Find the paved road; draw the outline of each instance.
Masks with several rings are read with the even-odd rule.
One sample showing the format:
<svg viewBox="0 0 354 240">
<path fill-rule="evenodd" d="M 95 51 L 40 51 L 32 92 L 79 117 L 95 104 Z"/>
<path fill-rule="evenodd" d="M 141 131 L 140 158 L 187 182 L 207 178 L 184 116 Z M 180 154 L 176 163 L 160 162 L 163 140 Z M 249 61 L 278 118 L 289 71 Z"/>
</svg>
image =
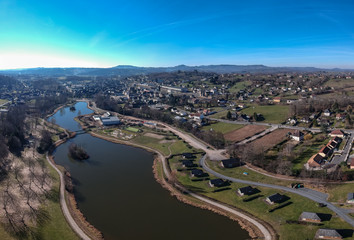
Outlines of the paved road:
<svg viewBox="0 0 354 240">
<path fill-rule="evenodd" d="M 205 164 L 205 160 L 206 156 L 213 160 L 221 160 L 225 158 L 222 154 L 224 150 L 214 150 L 208 147 L 203 143 L 199 140 L 172 127 L 164 123 L 158 122 L 160 124 L 164 126 L 187 142 L 192 146 L 196 148 L 201 149 L 206 152 L 206 155 L 201 159 L 200 163 L 204 170 L 217 177 L 225 179 L 230 181 L 235 182 L 258 186 L 271 188 L 285 191 L 300 195 L 304 197 L 308 198 L 316 202 L 326 204 L 328 208 L 334 212 L 340 217 L 354 227 L 354 219 L 347 215 L 346 211 L 333 205 L 331 202 L 326 201 L 327 195 L 323 193 L 313 190 L 305 188 L 303 189 L 294 189 L 282 186 L 270 184 L 261 183 L 250 181 L 238 179 L 226 176 L 212 170 Z M 261 125 L 267 125 L 273 127 L 280 126 L 275 124 L 270 124 L 258 123 Z M 233 121 L 222 120 L 223 122 L 236 123 L 238 121 Z M 286 126 L 284 127 L 295 129 L 291 126 L 281 125 L 281 127 Z M 300 130 L 305 128 L 294 127 Z"/>
<path fill-rule="evenodd" d="M 73 218 L 70 212 L 66 203 L 64 193 L 65 195 L 65 186 L 63 174 L 61 172 L 50 160 L 47 152 L 46 157 L 46 158 L 49 164 L 56 170 L 60 177 L 60 203 L 62 210 L 63 213 L 67 221 L 76 234 L 82 239 L 86 240 L 90 240 L 90 237 L 85 234 L 77 224 Z"/>
<path fill-rule="evenodd" d="M 256 182 L 245 180 L 238 179 L 226 176 L 217 172 L 213 170 L 208 167 L 205 161 L 207 155 L 205 155 L 201 158 L 200 163 L 203 169 L 207 172 L 217 177 L 234 182 L 263 187 L 271 188 L 293 193 L 307 198 L 316 202 L 326 204 L 328 208 L 334 212 L 345 221 L 354 227 L 354 219 L 347 215 L 347 212 L 343 209 L 339 208 L 335 206 L 331 203 L 326 200 L 328 195 L 317 191 L 305 188 L 301 189 L 295 189 L 287 187 L 276 185 Z"/>
</svg>

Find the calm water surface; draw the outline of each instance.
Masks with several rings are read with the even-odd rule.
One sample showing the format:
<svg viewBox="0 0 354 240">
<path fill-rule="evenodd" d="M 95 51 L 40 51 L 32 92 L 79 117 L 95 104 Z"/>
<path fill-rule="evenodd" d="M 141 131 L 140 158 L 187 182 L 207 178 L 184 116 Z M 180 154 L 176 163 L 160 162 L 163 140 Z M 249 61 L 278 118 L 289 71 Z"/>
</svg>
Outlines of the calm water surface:
<svg viewBox="0 0 354 240">
<path fill-rule="evenodd" d="M 88 221 L 104 234 L 105 239 L 186 239 L 201 239 L 205 240 L 226 239 L 248 239 L 250 235 L 236 223 L 223 216 L 182 203 L 172 196 L 155 181 L 152 171 L 153 158 L 151 153 L 141 149 L 119 144 L 116 144 L 93 137 L 88 134 L 82 134 L 58 147 L 54 153 L 55 161 L 70 171 L 75 185 L 75 196 L 79 207 L 83 214 L 87 217 Z M 87 114 L 92 112 L 83 101 L 75 105 L 76 111 L 72 112 L 67 108 L 57 112 L 53 117 L 58 125 L 73 131 L 81 129 L 79 125 L 72 119 L 79 114 Z M 72 161 L 67 157 L 68 147 L 73 142 L 82 145 L 91 157 L 84 162 Z"/>
</svg>

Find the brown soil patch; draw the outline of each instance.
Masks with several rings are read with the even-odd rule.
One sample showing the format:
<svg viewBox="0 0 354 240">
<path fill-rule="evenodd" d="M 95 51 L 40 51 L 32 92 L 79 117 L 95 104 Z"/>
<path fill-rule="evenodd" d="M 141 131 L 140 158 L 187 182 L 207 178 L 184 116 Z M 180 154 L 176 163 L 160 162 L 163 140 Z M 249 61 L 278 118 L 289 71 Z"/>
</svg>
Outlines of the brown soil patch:
<svg viewBox="0 0 354 240">
<path fill-rule="evenodd" d="M 265 151 L 273 147 L 281 142 L 287 138 L 287 133 L 289 132 L 294 133 L 295 131 L 296 130 L 288 129 L 278 129 L 274 131 L 258 139 L 257 139 L 250 143 L 255 151 Z"/>
<path fill-rule="evenodd" d="M 245 139 L 261 132 L 267 129 L 267 127 L 266 126 L 258 125 L 246 125 L 246 126 L 240 129 L 235 130 L 224 135 L 225 139 L 229 141 L 236 142 L 237 142 L 241 141 Z"/>
<path fill-rule="evenodd" d="M 163 139 L 164 137 L 164 136 L 152 133 L 147 133 L 143 135 L 145 135 L 145 136 L 154 138 L 159 139 Z"/>
</svg>

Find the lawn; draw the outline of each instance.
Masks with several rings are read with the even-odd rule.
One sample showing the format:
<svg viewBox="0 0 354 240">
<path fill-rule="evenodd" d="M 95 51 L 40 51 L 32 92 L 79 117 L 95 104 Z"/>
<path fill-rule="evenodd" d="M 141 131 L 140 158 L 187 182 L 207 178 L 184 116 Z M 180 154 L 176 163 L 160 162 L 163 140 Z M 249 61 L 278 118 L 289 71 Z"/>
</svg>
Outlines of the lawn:
<svg viewBox="0 0 354 240">
<path fill-rule="evenodd" d="M 334 215 L 329 209 L 318 207 L 316 203 L 306 198 L 293 194 L 262 187 L 257 187 L 260 192 L 253 195 L 253 198 L 249 197 L 240 197 L 235 193 L 238 188 L 246 186 L 245 184 L 231 183 L 228 187 L 218 188 L 216 192 L 214 188 L 209 187 L 208 182 L 209 179 L 214 179 L 214 176 L 207 177 L 198 179 L 190 177 L 190 171 L 187 169 L 182 169 L 180 163 L 178 162 L 178 158 L 174 158 L 170 160 L 171 169 L 175 172 L 178 179 L 184 186 L 197 193 L 212 198 L 248 212 L 262 220 L 272 225 L 279 234 L 281 240 L 306 239 L 313 239 L 316 231 L 320 228 L 351 229 L 351 226 Z M 303 211 L 329 214 L 333 215 L 330 221 L 325 221 L 322 226 L 318 226 L 293 224 L 289 224 L 285 221 L 296 221 Z M 285 202 L 290 204 L 284 208 L 270 212 L 267 211 L 279 205 L 268 205 L 265 201 L 265 197 L 278 192 L 291 198 Z M 243 171 L 241 168 L 236 171 Z M 244 201 L 245 199 L 249 199 L 249 201 Z M 238 168 L 230 170 L 233 171 Z"/>
<path fill-rule="evenodd" d="M 298 157 L 292 161 L 294 165 L 293 168 L 295 170 L 300 170 L 304 167 L 303 166 L 314 154 L 318 153 L 321 148 L 330 141 L 326 138 L 322 141 L 318 138 L 324 134 L 319 134 L 321 135 L 315 135 L 313 139 L 309 140 L 309 142 L 305 141 L 296 146 L 293 151 Z"/>
<path fill-rule="evenodd" d="M 226 123 L 220 122 L 216 122 L 218 123 L 211 124 L 203 127 L 202 130 L 209 131 L 211 129 L 216 132 L 220 132 L 224 134 L 228 133 L 234 130 L 240 129 L 240 128 L 244 127 L 244 125 L 236 124 Z"/>
<path fill-rule="evenodd" d="M 331 184 L 327 186 L 329 195 L 329 201 L 336 202 L 345 203 L 345 202 L 347 198 L 347 194 L 351 192 L 354 192 L 354 183 L 346 183 L 348 184 L 342 183 L 344 184 Z"/>
<path fill-rule="evenodd" d="M 9 101 L 5 99 L 0 99 L 0 105 L 5 103 Z"/>
<path fill-rule="evenodd" d="M 264 122 L 273 123 L 280 123 L 285 122 L 287 118 L 289 113 L 289 106 L 287 105 L 263 105 L 265 106 L 257 105 L 251 105 L 251 106 L 242 110 L 242 112 L 252 117 L 255 112 L 258 113 L 262 114 L 265 119 Z"/>
<path fill-rule="evenodd" d="M 243 90 L 249 86 L 253 85 L 252 84 L 252 82 L 250 81 L 240 81 L 242 82 L 238 82 L 234 85 L 228 89 L 230 93 L 235 93 L 241 91 L 239 90 Z"/>
</svg>

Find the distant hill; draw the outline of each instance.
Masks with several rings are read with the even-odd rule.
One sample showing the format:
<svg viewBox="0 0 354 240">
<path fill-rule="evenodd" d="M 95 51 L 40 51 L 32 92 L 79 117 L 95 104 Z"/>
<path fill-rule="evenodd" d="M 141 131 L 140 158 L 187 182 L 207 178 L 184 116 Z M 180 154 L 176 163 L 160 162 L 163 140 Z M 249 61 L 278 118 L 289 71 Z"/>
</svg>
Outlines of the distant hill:
<svg viewBox="0 0 354 240">
<path fill-rule="evenodd" d="M 127 76 L 145 74 L 164 72 L 183 71 L 194 71 L 222 73 L 269 73 L 292 72 L 318 72 L 322 71 L 329 72 L 343 72 L 354 71 L 353 69 L 325 69 L 310 67 L 270 67 L 262 65 L 210 65 L 192 66 L 180 65 L 172 67 L 139 67 L 128 65 L 119 65 L 111 68 L 32 68 L 26 69 L 4 70 L 0 70 L 0 74 L 14 75 L 27 74 L 33 75 L 52 76 L 105 76 L 118 75 L 123 77 Z"/>
</svg>

